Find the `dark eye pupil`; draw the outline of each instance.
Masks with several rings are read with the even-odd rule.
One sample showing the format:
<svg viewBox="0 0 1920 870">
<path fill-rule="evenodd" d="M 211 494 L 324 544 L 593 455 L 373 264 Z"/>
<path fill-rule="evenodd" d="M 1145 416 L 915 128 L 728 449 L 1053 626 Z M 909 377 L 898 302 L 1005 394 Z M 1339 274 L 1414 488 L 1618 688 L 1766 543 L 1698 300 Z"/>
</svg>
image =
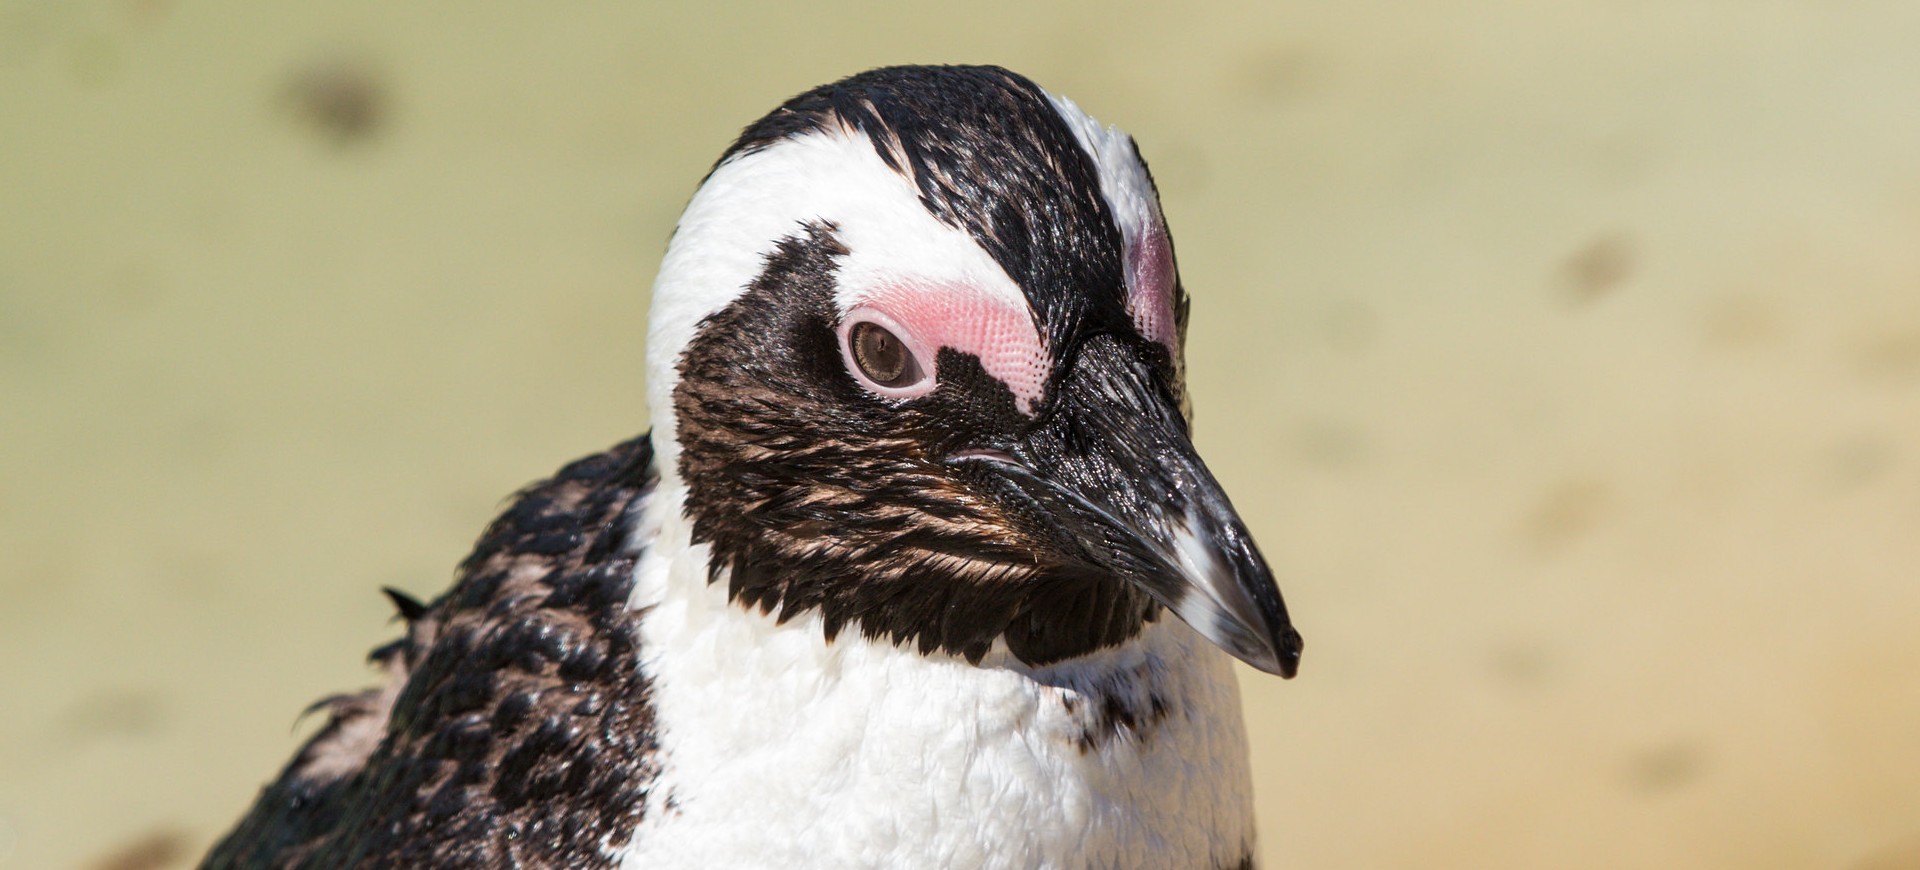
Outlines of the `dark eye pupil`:
<svg viewBox="0 0 1920 870">
<path fill-rule="evenodd" d="M 855 360 L 865 375 L 882 386 L 900 386 L 910 373 L 909 356 L 904 346 L 898 338 L 885 328 L 873 323 L 861 323 L 854 327 L 852 338 Z"/>
</svg>

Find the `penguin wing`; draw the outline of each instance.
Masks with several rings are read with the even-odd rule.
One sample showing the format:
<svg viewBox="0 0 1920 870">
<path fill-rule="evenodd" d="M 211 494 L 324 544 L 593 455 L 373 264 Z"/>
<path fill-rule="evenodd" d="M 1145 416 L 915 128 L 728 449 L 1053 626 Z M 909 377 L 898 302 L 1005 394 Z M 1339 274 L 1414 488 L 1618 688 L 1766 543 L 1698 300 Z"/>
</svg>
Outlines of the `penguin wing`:
<svg viewBox="0 0 1920 870">
<path fill-rule="evenodd" d="M 450 590 L 427 606 L 388 589 L 409 626 L 405 637 L 372 652 L 389 677 L 384 687 L 319 701 L 329 719 L 205 859 L 204 868 L 399 866 L 403 867 L 616 866 L 617 853 L 640 821 L 659 763 L 649 683 L 638 667 L 638 613 L 627 608 L 635 564 L 646 543 L 629 539 L 634 519 L 659 480 L 648 435 L 575 462 L 519 493 L 479 540 Z"/>
</svg>

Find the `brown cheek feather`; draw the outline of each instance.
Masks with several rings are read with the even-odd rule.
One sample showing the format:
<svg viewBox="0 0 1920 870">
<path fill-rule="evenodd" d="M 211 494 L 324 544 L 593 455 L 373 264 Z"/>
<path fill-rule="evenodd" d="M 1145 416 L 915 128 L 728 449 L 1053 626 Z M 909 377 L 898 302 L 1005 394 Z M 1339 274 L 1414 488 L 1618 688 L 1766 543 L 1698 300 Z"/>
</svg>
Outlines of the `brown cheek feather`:
<svg viewBox="0 0 1920 870">
<path fill-rule="evenodd" d="M 809 611 L 821 614 L 828 639 L 855 622 L 863 635 L 979 659 L 1001 638 L 1022 660 L 1038 664 L 1079 655 L 1129 639 L 1157 609 L 1132 587 L 1072 563 L 1072 543 L 1052 539 L 1044 518 L 987 495 L 942 461 L 957 419 L 1021 420 L 1010 391 L 983 372 L 975 358 L 946 351 L 939 356 L 940 392 L 910 403 L 890 404 L 865 393 L 844 369 L 831 322 L 835 261 L 846 253 L 828 224 L 817 224 L 778 245 L 762 275 L 730 306 L 706 319 L 682 358 L 675 396 L 681 475 L 689 489 L 687 508 L 696 541 L 712 545 L 711 580 L 725 578 L 731 599 L 786 621 Z"/>
</svg>

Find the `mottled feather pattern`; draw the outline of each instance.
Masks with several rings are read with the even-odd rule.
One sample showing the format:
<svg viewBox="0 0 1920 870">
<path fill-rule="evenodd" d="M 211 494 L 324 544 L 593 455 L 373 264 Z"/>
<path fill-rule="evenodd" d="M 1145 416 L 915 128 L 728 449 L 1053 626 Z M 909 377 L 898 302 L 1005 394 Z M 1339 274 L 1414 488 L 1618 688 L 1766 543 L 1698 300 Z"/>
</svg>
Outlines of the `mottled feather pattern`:
<svg viewBox="0 0 1920 870">
<path fill-rule="evenodd" d="M 609 867 L 640 820 L 659 762 L 647 681 L 637 668 L 636 614 L 626 609 L 638 550 L 625 540 L 630 519 L 655 484 L 650 442 L 643 436 L 563 468 L 556 476 L 523 490 L 481 538 L 453 588 L 410 621 L 406 638 L 374 652 L 390 681 L 381 689 L 324 701 L 330 720 L 261 796 L 246 818 L 207 858 L 204 867 Z"/>
</svg>

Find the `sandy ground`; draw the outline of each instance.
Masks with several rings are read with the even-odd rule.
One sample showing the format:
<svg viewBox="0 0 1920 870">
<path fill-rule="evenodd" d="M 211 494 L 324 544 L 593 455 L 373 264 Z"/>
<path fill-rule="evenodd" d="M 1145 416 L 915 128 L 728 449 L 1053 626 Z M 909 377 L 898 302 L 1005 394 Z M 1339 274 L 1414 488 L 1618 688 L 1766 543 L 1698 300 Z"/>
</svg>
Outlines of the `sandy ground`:
<svg viewBox="0 0 1920 870">
<path fill-rule="evenodd" d="M 690 4 L 447 4 L 0 0 L 0 868 L 139 868 L 184 865 L 236 816 L 309 728 L 295 714 L 316 696 L 368 682 L 360 655 L 393 632 L 380 584 L 434 594 L 503 494 L 571 458 L 640 431 L 645 292 L 675 212 L 733 131 L 793 91 L 882 62 L 969 61 L 1009 64 L 1134 132 L 1157 170 L 1195 308 L 1189 357 L 1203 449 L 1274 561 L 1310 646 L 1299 681 L 1245 675 L 1268 866 L 1305 868 L 1920 868 L 1920 5 L 1904 2 L 1289 3 L 1230 6 L 777 4 L 712 13 Z"/>
</svg>

